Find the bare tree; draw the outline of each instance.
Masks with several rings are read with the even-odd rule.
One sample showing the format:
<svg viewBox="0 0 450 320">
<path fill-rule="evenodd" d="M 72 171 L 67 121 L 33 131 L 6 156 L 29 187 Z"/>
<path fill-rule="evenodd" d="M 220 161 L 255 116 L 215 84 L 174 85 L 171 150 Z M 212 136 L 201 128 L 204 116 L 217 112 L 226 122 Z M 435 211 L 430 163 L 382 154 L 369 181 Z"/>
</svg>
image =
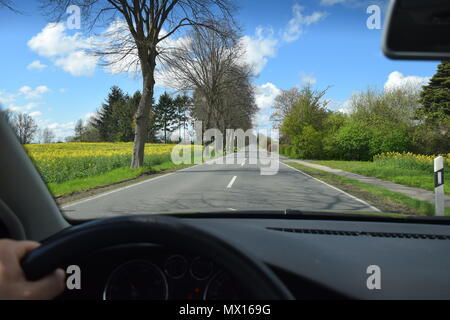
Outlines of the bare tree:
<svg viewBox="0 0 450 320">
<path fill-rule="evenodd" d="M 21 144 L 28 144 L 32 142 L 38 130 L 38 127 L 34 119 L 30 115 L 23 113 L 19 113 L 12 118 L 11 123 L 12 127 L 16 134 Z"/>
<path fill-rule="evenodd" d="M 41 137 L 41 143 L 46 144 L 48 144 L 53 143 L 56 137 L 53 131 L 49 128 L 45 128 L 42 130 Z"/>
<path fill-rule="evenodd" d="M 84 135 L 86 131 L 86 127 L 83 120 L 81 119 L 77 121 L 77 122 L 74 129 L 75 137 L 74 136 L 75 141 L 82 142 L 84 142 Z"/>
<path fill-rule="evenodd" d="M 194 91 L 193 107 L 191 111 L 193 118 L 204 121 L 203 129 L 217 128 L 224 132 L 239 125 L 251 126 L 251 119 L 256 109 L 253 88 L 251 84 L 251 71 L 249 67 L 242 64 L 243 49 L 238 45 L 238 35 L 231 30 L 227 30 L 225 37 L 208 29 L 194 29 L 188 36 L 189 41 L 185 42 L 177 48 L 173 48 L 165 64 L 169 67 L 163 71 L 163 79 L 171 82 L 166 84 L 180 90 Z"/>
<path fill-rule="evenodd" d="M 273 106 L 274 112 L 271 117 L 271 121 L 273 121 L 276 127 L 280 127 L 286 116 L 291 112 L 292 106 L 298 102 L 301 96 L 301 91 L 299 87 L 295 87 L 289 90 L 282 90 L 280 94 L 276 98 Z"/>
<path fill-rule="evenodd" d="M 5 8 L 17 13 L 21 13 L 13 7 L 10 0 L 0 0 L 0 9 Z"/>
<path fill-rule="evenodd" d="M 148 118 L 154 93 L 155 79 L 155 72 L 158 59 L 164 55 L 161 43 L 168 39 L 184 27 L 205 28 L 220 32 L 215 21 L 219 20 L 233 23 L 233 15 L 234 7 L 230 0 L 94 0 L 41 0 L 44 4 L 44 9 L 49 9 L 53 12 L 57 12 L 62 16 L 69 5 L 77 5 L 81 8 L 85 21 L 90 17 L 90 29 L 106 20 L 112 23 L 119 18 L 123 20 L 127 30 L 113 28 L 113 39 L 97 52 L 105 57 L 106 63 L 134 65 L 138 64 L 143 78 L 143 86 L 142 97 L 135 118 L 135 139 L 133 157 L 131 167 L 136 168 L 141 167 L 143 163 L 145 144 L 149 125 Z M 121 24 L 116 22 L 116 26 Z"/>
<path fill-rule="evenodd" d="M 234 65 L 223 80 L 223 85 L 217 105 L 213 110 L 215 110 L 213 119 L 217 128 L 219 128 L 223 133 L 227 129 L 242 129 L 245 131 L 253 127 L 253 119 L 258 110 L 255 99 L 255 89 L 251 82 L 250 71 L 246 66 Z"/>
</svg>

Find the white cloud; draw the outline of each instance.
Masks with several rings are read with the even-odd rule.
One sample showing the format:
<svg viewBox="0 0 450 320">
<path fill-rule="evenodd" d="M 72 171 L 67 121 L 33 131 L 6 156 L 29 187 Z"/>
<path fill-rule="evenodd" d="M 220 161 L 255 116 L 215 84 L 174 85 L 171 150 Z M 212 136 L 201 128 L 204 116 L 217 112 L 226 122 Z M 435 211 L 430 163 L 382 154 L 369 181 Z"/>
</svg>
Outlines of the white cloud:
<svg viewBox="0 0 450 320">
<path fill-rule="evenodd" d="M 68 89 L 64 88 L 60 88 L 59 91 L 61 93 L 65 93 L 69 90 Z"/>
<path fill-rule="evenodd" d="M 29 100 L 41 99 L 43 95 L 44 94 L 49 92 L 51 90 L 46 86 L 39 86 L 34 89 L 28 86 L 24 86 L 19 89 L 19 93 Z"/>
<path fill-rule="evenodd" d="M 30 70 L 39 70 L 39 71 L 44 69 L 48 66 L 42 63 L 38 60 L 35 60 L 27 66 L 27 69 Z"/>
<path fill-rule="evenodd" d="M 40 55 L 49 58 L 54 62 L 56 66 L 60 67 L 65 71 L 75 76 L 89 76 L 93 74 L 99 59 L 98 57 L 87 52 L 95 47 L 95 39 L 91 37 L 89 38 L 83 38 L 79 32 L 73 35 L 67 35 L 64 23 L 49 23 L 43 30 L 27 42 L 30 49 L 36 52 Z"/>
<path fill-rule="evenodd" d="M 40 103 L 39 103 L 32 102 L 25 105 L 18 106 L 18 105 L 11 104 L 6 108 L 9 110 L 15 112 L 25 112 L 30 110 L 40 105 Z"/>
<path fill-rule="evenodd" d="M 0 90 L 0 104 L 2 104 L 11 103 L 15 101 L 15 95 L 7 92 L 3 90 Z"/>
<path fill-rule="evenodd" d="M 278 88 L 272 83 L 267 83 L 256 87 L 256 92 L 255 97 L 256 103 L 260 109 L 261 110 L 272 108 L 276 97 L 281 93 L 281 90 Z"/>
<path fill-rule="evenodd" d="M 29 113 L 29 116 L 34 117 L 38 117 L 42 115 L 42 112 L 38 111 L 34 111 L 36 112 Z"/>
<path fill-rule="evenodd" d="M 348 1 L 346 0 L 321 0 L 320 4 L 324 6 L 329 6 L 341 3 L 344 3 Z"/>
<path fill-rule="evenodd" d="M 270 129 L 274 126 L 270 119 L 273 112 L 273 106 L 275 99 L 282 91 L 274 84 L 270 82 L 262 85 L 256 86 L 255 95 L 256 104 L 257 104 L 260 110 L 255 118 L 255 128 L 271 130 Z"/>
<path fill-rule="evenodd" d="M 28 46 L 40 55 L 49 58 L 69 54 L 80 49 L 86 49 L 90 47 L 90 43 L 92 39 L 83 39 L 79 33 L 70 36 L 66 34 L 66 29 L 64 23 L 49 23 L 44 29 L 30 40 L 29 39 Z"/>
<path fill-rule="evenodd" d="M 255 128 L 260 129 L 258 130 L 264 129 L 268 130 L 272 129 L 273 125 L 273 124 L 270 120 L 271 116 L 269 113 L 261 112 L 257 114 L 255 121 Z"/>
<path fill-rule="evenodd" d="M 67 56 L 60 58 L 55 61 L 55 65 L 59 66 L 65 71 L 69 73 L 74 76 L 90 76 L 94 74 L 96 66 L 97 66 L 99 58 L 95 56 L 89 54 L 84 51 L 77 51 L 73 52 Z"/>
<path fill-rule="evenodd" d="M 343 113 L 344 114 L 350 115 L 352 112 L 352 107 L 350 105 L 346 105 L 346 103 L 344 103 L 342 108 L 340 108 L 336 111 Z"/>
<path fill-rule="evenodd" d="M 92 118 L 97 114 L 93 112 L 90 112 L 82 116 L 82 119 L 87 120 L 91 119 Z"/>
<path fill-rule="evenodd" d="M 268 57 L 276 57 L 276 48 L 278 44 L 278 40 L 273 38 L 273 30 L 266 28 L 258 27 L 255 33 L 255 37 L 245 36 L 240 39 L 240 43 L 245 50 L 244 62 L 252 66 L 255 75 L 259 75 L 266 65 L 268 61 Z"/>
<path fill-rule="evenodd" d="M 317 78 L 312 75 L 312 74 L 301 72 L 300 74 L 301 82 L 305 84 L 309 84 L 312 85 L 317 83 Z"/>
<path fill-rule="evenodd" d="M 384 86 L 385 91 L 402 88 L 408 88 L 414 90 L 420 90 L 422 86 L 427 85 L 431 79 L 430 77 L 408 76 L 404 76 L 400 71 L 393 71 L 388 77 L 388 79 Z"/>
<path fill-rule="evenodd" d="M 328 104 L 327 106 L 329 110 L 340 112 L 346 114 L 351 114 L 352 112 L 351 100 L 350 99 L 343 102 L 337 101 L 332 99 L 328 99 Z"/>
<path fill-rule="evenodd" d="M 303 13 L 304 7 L 297 4 L 292 7 L 294 17 L 290 20 L 286 28 L 283 33 L 283 40 L 287 42 L 292 42 L 298 40 L 304 32 L 304 26 L 308 26 L 321 20 L 326 17 L 326 13 L 317 11 L 314 12 L 310 15 L 304 15 Z"/>
<path fill-rule="evenodd" d="M 46 128 L 48 128 L 52 130 L 57 138 L 57 140 L 62 140 L 66 137 L 72 136 L 74 132 L 75 124 L 75 122 L 71 122 L 62 124 L 58 123 L 52 123 L 47 125 Z"/>
<path fill-rule="evenodd" d="M 261 27 L 256 28 L 254 36 L 245 35 L 240 40 L 240 44 L 245 50 L 244 62 L 252 66 L 254 75 L 258 76 L 268 63 L 269 58 L 274 58 L 277 54 L 277 49 L 280 43 L 280 41 L 274 37 L 274 30 L 271 28 L 266 28 L 259 26 Z M 326 17 L 326 13 L 317 11 L 312 13 L 311 15 L 302 15 L 303 7 L 296 4 L 292 9 L 294 17 L 289 22 L 286 28 L 279 31 L 282 35 L 282 39 L 286 42 L 292 42 L 298 40 L 301 35 L 304 31 L 304 26 L 308 26 L 321 20 Z"/>
</svg>

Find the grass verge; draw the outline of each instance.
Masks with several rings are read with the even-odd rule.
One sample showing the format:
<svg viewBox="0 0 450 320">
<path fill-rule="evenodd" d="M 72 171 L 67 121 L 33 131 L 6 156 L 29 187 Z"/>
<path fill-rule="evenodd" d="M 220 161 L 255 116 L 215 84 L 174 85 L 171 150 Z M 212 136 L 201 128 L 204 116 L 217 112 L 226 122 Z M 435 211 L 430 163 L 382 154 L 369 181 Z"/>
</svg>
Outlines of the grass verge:
<svg viewBox="0 0 450 320">
<path fill-rule="evenodd" d="M 388 190 L 383 188 L 344 177 L 313 168 L 307 167 L 297 163 L 291 162 L 287 162 L 288 165 L 338 188 L 370 203 L 384 212 L 391 213 L 397 213 L 411 215 L 420 215 L 433 216 L 435 211 L 434 205 L 426 202 L 411 198 L 402 194 Z M 450 216 L 450 208 L 445 208 L 445 214 Z"/>
<path fill-rule="evenodd" d="M 408 166 L 402 167 L 397 163 L 394 162 L 390 163 L 388 161 L 380 162 L 344 161 L 313 161 L 312 163 L 323 165 L 328 167 L 358 174 L 365 176 L 377 178 L 412 187 L 415 187 L 431 191 L 434 191 L 434 176 L 433 169 L 425 170 L 423 168 Z M 450 181 L 448 178 L 445 184 L 445 194 L 450 195 Z"/>
<path fill-rule="evenodd" d="M 171 162 L 165 162 L 158 165 L 136 169 L 132 169 L 128 167 L 124 167 L 115 169 L 106 173 L 89 177 L 75 179 L 60 183 L 49 183 L 48 187 L 51 193 L 56 197 L 66 196 L 74 193 L 86 191 L 96 188 L 107 186 L 126 181 L 135 179 L 145 175 L 161 173 L 165 171 L 169 171 L 172 169 L 181 169 L 187 167 L 186 165 L 176 165 Z"/>
</svg>

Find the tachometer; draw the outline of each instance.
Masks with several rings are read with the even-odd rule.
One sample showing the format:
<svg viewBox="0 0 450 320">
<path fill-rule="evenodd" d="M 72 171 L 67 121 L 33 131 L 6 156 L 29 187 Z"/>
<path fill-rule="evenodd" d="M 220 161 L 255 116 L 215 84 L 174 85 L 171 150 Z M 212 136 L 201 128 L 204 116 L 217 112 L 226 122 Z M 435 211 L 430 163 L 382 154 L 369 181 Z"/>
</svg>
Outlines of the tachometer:
<svg viewBox="0 0 450 320">
<path fill-rule="evenodd" d="M 108 280 L 105 288 L 103 298 L 106 300 L 168 300 L 168 286 L 166 278 L 163 272 L 156 265 L 144 260 L 134 260 L 126 263 L 120 266 L 113 271 Z"/>
<path fill-rule="evenodd" d="M 225 272 L 220 272 L 213 277 L 209 283 L 205 291 L 204 300 L 239 300 L 239 296 L 238 291 L 234 284 L 236 283 L 229 274 Z"/>
</svg>

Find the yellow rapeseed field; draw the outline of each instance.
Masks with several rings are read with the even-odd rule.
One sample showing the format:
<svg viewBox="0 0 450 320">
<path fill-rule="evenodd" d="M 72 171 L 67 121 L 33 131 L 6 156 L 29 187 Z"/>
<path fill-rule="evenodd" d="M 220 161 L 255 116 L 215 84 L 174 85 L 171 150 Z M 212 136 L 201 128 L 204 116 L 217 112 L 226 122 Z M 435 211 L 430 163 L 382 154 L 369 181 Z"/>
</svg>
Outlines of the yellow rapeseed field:
<svg viewBox="0 0 450 320">
<path fill-rule="evenodd" d="M 106 173 L 118 168 L 130 167 L 133 149 L 133 143 L 63 143 L 59 144 L 47 144 L 25 145 L 24 147 L 46 183 L 60 183 L 74 179 L 81 178 L 85 178 Z M 146 144 L 144 162 L 144 166 L 148 168 L 157 165 L 171 161 L 171 153 L 175 145 L 167 144 Z"/>
<path fill-rule="evenodd" d="M 59 144 L 43 144 L 25 145 L 25 149 L 33 160 L 51 160 L 64 158 L 97 157 L 109 157 L 116 156 L 131 155 L 133 150 L 133 143 L 63 143 Z M 145 155 L 162 155 L 171 153 L 171 152 L 175 145 L 169 144 L 146 144 Z"/>
<path fill-rule="evenodd" d="M 410 153 L 409 153 L 387 152 L 389 153 L 383 153 L 374 157 L 374 161 L 385 160 L 389 159 L 396 160 L 411 160 L 419 162 L 425 164 L 430 165 L 434 163 L 434 159 L 438 157 L 439 156 L 443 156 L 445 159 L 446 163 L 450 166 L 450 153 L 448 154 L 436 155 L 421 155 Z"/>
</svg>

